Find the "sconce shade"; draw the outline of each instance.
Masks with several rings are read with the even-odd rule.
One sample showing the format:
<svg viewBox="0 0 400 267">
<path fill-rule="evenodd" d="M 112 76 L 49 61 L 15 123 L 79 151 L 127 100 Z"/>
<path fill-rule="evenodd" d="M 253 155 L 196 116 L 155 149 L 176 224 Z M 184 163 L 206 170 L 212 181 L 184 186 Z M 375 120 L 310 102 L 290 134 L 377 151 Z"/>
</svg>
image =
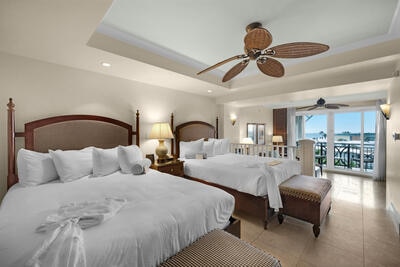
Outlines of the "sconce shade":
<svg viewBox="0 0 400 267">
<path fill-rule="evenodd" d="M 387 120 L 390 118 L 390 104 L 383 104 L 381 105 L 380 106 L 380 110 L 381 108 L 382 113 Z"/>
<path fill-rule="evenodd" d="M 247 137 L 245 139 L 244 137 L 241 141 L 242 144 L 254 144 L 253 140 L 251 138 Z"/>
<path fill-rule="evenodd" d="M 237 116 L 235 114 L 231 114 L 230 117 L 230 119 L 233 126 L 236 122 L 237 118 Z"/>
<path fill-rule="evenodd" d="M 167 123 L 155 123 L 152 128 L 149 137 L 151 139 L 170 139 L 174 138 L 169 124 Z"/>
<path fill-rule="evenodd" d="M 272 138 L 272 142 L 275 143 L 282 143 L 283 141 L 283 137 L 281 136 L 273 136 Z"/>
<path fill-rule="evenodd" d="M 158 157 L 158 161 L 161 162 L 165 161 L 167 157 L 168 149 L 165 145 L 164 143 L 164 139 L 169 139 L 174 138 L 169 124 L 167 123 L 155 123 L 152 128 L 149 137 L 151 139 L 158 139 L 159 141 L 159 145 L 156 149 L 155 152 Z"/>
</svg>

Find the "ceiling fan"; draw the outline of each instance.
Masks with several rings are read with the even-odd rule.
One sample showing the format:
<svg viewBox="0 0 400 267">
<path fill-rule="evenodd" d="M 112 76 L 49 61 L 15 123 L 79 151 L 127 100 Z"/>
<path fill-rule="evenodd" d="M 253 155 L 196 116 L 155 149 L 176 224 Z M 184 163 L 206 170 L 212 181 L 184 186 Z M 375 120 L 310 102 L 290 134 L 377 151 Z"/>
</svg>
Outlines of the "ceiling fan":
<svg viewBox="0 0 400 267">
<path fill-rule="evenodd" d="M 341 107 L 346 107 L 350 105 L 344 104 L 326 104 L 326 102 L 323 98 L 319 98 L 316 103 L 316 104 L 308 106 L 301 107 L 297 108 L 297 110 L 301 110 L 304 109 L 309 110 L 313 110 L 317 108 L 335 109 L 339 109 Z"/>
<path fill-rule="evenodd" d="M 262 28 L 262 24 L 258 22 L 255 22 L 248 25 L 246 28 L 247 33 L 244 38 L 244 48 L 245 54 L 237 55 L 222 61 L 199 72 L 196 74 L 198 75 L 211 70 L 236 59 L 241 59 L 243 60 L 231 68 L 223 77 L 222 82 L 229 81 L 246 68 L 250 60 L 255 60 L 260 71 L 265 74 L 274 77 L 282 77 L 284 74 L 284 67 L 280 62 L 270 57 L 283 58 L 297 58 L 311 56 L 327 51 L 330 47 L 324 44 L 308 42 L 298 42 L 288 43 L 269 48 L 268 48 L 272 41 L 272 35 L 267 29 Z"/>
</svg>

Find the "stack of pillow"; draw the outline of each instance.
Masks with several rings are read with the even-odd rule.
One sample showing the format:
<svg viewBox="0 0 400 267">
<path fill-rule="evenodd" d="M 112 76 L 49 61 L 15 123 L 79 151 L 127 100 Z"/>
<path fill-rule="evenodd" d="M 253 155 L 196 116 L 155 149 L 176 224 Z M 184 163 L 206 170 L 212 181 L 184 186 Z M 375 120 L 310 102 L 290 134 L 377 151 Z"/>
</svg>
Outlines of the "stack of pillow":
<svg viewBox="0 0 400 267">
<path fill-rule="evenodd" d="M 179 157 L 183 159 L 189 159 L 200 158 L 205 159 L 208 157 L 212 157 L 216 155 L 221 155 L 229 153 L 229 149 L 230 145 L 229 139 L 219 139 L 209 138 L 206 142 L 203 138 L 198 140 L 188 142 L 180 141 L 179 145 L 180 153 Z"/>
<path fill-rule="evenodd" d="M 92 174 L 93 177 L 105 176 L 120 170 L 123 173 L 132 173 L 135 175 L 143 174 L 149 168 L 151 164 L 150 160 L 143 158 L 143 155 L 139 147 L 135 145 L 129 146 L 120 146 L 109 149 L 104 149 L 93 147 L 88 147 L 81 150 L 49 150 L 49 153 L 42 153 L 24 149 L 18 151 L 17 161 L 18 169 L 19 183 L 24 186 L 33 186 L 49 182 L 58 179 L 62 182 L 70 182 Z"/>
</svg>

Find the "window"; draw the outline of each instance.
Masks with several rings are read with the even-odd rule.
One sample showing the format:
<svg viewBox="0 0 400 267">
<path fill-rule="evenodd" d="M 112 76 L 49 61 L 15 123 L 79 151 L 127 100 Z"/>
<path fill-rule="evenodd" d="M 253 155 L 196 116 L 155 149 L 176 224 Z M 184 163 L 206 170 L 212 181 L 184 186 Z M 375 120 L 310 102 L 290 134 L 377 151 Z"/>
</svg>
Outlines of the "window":
<svg viewBox="0 0 400 267">
<path fill-rule="evenodd" d="M 315 151 L 317 163 L 324 165 L 329 169 L 340 169 L 349 171 L 364 172 L 373 172 L 375 143 L 375 135 L 376 111 L 372 108 L 368 110 L 343 111 L 341 110 L 336 111 L 327 110 L 324 114 L 320 111 L 312 112 L 298 112 L 296 119 L 296 140 L 304 138 L 314 139 L 316 142 Z"/>
</svg>

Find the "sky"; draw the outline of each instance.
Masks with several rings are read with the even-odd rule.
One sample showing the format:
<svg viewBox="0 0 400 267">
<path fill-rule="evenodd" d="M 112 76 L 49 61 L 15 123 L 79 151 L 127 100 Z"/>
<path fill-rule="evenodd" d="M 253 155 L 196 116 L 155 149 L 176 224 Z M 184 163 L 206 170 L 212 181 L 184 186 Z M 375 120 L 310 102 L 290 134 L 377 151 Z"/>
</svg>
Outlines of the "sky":
<svg viewBox="0 0 400 267">
<path fill-rule="evenodd" d="M 361 112 L 353 112 L 349 113 L 338 113 L 334 115 L 335 119 L 335 133 L 341 133 L 345 131 L 348 131 L 352 133 L 359 133 L 361 128 Z M 305 129 L 307 133 L 318 133 L 321 131 L 327 132 L 327 127 L 326 123 L 327 119 L 327 115 L 314 115 L 310 120 L 306 121 Z M 375 125 L 376 115 L 375 111 L 364 112 L 364 133 L 375 133 Z"/>
</svg>

